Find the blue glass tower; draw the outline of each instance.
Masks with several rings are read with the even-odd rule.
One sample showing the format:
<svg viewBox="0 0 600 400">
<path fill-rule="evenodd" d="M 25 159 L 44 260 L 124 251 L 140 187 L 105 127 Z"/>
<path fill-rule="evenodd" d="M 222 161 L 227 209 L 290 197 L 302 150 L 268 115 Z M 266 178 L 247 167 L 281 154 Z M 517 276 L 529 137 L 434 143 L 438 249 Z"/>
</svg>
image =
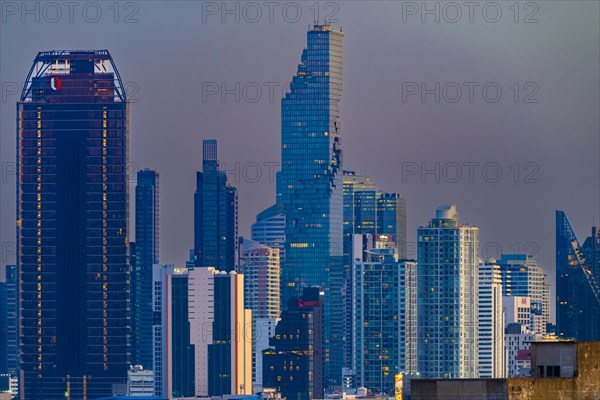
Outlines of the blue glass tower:
<svg viewBox="0 0 600 400">
<path fill-rule="evenodd" d="M 581 341 L 587 341 L 600 340 L 600 292 L 598 272 L 598 248 L 600 248 L 600 240 L 594 230 L 591 238 L 582 249 L 564 212 L 556 210 L 556 307 L 557 321 L 556 332 L 559 337 Z"/>
<path fill-rule="evenodd" d="M 17 177 L 17 261 L 19 282 L 20 363 L 25 391 L 22 396 L 29 400 L 64 400 L 66 391 L 71 398 L 97 398 L 112 394 L 113 385 L 125 383 L 129 364 L 129 333 L 128 198 L 127 170 L 128 154 L 128 104 L 120 76 L 107 49 L 92 51 L 47 51 L 37 55 L 27 77 L 17 109 L 17 160 L 19 173 Z"/>
<path fill-rule="evenodd" d="M 136 223 L 135 263 L 132 260 L 132 300 L 131 304 L 132 314 L 132 360 L 134 364 L 140 364 L 146 369 L 153 370 L 152 343 L 148 339 L 152 334 L 152 266 L 159 263 L 159 175 L 156 171 L 145 169 L 137 172 L 136 199 L 135 207 Z"/>
<path fill-rule="evenodd" d="M 343 193 L 340 113 L 339 109 L 342 87 L 342 45 L 343 33 L 325 25 L 316 25 L 307 33 L 307 47 L 304 51 L 289 90 L 282 100 L 281 120 L 282 168 L 277 177 L 277 203 L 282 205 L 286 220 L 285 237 L 285 261 L 282 266 L 282 299 L 301 296 L 303 287 L 317 286 L 325 289 L 325 375 L 329 384 L 341 384 L 343 352 L 343 316 L 344 308 L 342 296 L 343 266 Z"/>
<path fill-rule="evenodd" d="M 437 208 L 435 217 L 425 226 L 417 229 L 417 254 L 418 258 L 417 279 L 417 356 L 418 372 L 425 378 L 477 378 L 478 349 L 477 345 L 478 321 L 478 238 L 479 232 L 478 228 L 459 224 L 458 216 L 455 205 L 445 205 Z"/>
<path fill-rule="evenodd" d="M 194 196 L 194 247 L 195 267 L 213 267 L 219 270 L 228 271 L 234 270 L 237 265 L 238 243 L 237 239 L 238 225 L 237 217 L 238 199 L 236 189 L 227 183 L 227 176 L 225 171 L 220 170 L 217 155 L 217 141 L 213 139 L 203 140 L 203 167 L 202 172 L 197 172 L 196 189 Z"/>
</svg>

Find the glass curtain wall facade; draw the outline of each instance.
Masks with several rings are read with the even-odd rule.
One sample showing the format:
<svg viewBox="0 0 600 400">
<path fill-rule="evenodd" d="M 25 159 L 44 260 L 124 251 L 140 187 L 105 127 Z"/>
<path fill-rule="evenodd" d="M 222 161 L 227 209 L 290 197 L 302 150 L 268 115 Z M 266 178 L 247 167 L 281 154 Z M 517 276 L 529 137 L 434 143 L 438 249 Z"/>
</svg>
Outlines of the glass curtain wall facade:
<svg viewBox="0 0 600 400">
<path fill-rule="evenodd" d="M 592 253 L 581 250 L 577 239 L 564 212 L 556 210 L 556 308 L 557 320 L 556 333 L 560 338 L 573 339 L 580 341 L 591 340 L 600 340 L 600 290 L 598 285 L 599 277 L 594 275 L 595 265 L 593 265 L 594 257 Z"/>
<path fill-rule="evenodd" d="M 126 166 L 128 162 L 128 104 L 121 79 L 108 51 L 61 51 L 39 52 L 27 77 L 17 109 L 17 225 L 20 332 L 20 364 L 24 377 L 25 399 L 64 399 L 66 391 L 73 398 L 97 398 L 112 394 L 113 385 L 125 383 L 130 360 L 129 340 L 128 191 Z"/>
<path fill-rule="evenodd" d="M 131 300 L 132 320 L 132 360 L 135 365 L 141 365 L 148 370 L 153 369 L 152 344 L 147 338 L 152 336 L 152 266 L 159 263 L 159 173 L 145 168 L 137 173 L 136 198 L 135 208 L 136 218 L 136 231 L 135 260 L 131 261 L 132 273 Z"/>
<path fill-rule="evenodd" d="M 432 219 L 428 225 L 418 229 L 417 238 L 418 271 L 417 275 L 418 305 L 418 372 L 425 378 L 476 378 L 478 361 L 477 347 L 478 317 L 478 228 L 459 225 L 457 209 L 453 206 L 440 206 L 436 211 L 436 218 Z"/>
<path fill-rule="evenodd" d="M 217 139 L 208 139 L 203 141 L 203 164 L 202 172 L 197 172 L 196 185 L 196 191 L 194 195 L 194 245 L 195 267 L 212 267 L 224 271 L 232 271 L 237 267 L 238 205 L 238 191 L 227 183 L 227 176 L 225 171 L 220 170 L 217 152 Z"/>
<path fill-rule="evenodd" d="M 301 61 L 288 91 L 282 100 L 281 122 L 282 154 L 282 168 L 277 177 L 277 203 L 283 206 L 283 213 L 286 218 L 285 238 L 285 262 L 282 267 L 282 299 L 301 296 L 303 286 L 322 286 L 325 292 L 325 373 L 330 385 L 341 384 L 343 353 L 343 318 L 344 308 L 342 295 L 343 269 L 343 225 L 341 128 L 339 104 L 342 90 L 342 46 L 343 32 L 332 29 L 329 25 L 315 25 L 307 32 L 307 46 L 302 54 Z"/>
</svg>

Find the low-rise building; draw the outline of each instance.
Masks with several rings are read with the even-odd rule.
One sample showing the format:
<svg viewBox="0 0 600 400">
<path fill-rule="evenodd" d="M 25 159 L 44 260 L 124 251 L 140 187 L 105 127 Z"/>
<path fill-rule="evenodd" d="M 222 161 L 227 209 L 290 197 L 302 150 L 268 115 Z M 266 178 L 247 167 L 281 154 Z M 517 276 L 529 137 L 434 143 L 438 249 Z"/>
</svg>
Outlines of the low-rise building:
<svg viewBox="0 0 600 400">
<path fill-rule="evenodd" d="M 505 379 L 412 379 L 410 388 L 411 400 L 434 400 L 438 399 L 451 400 L 482 398 L 500 400 L 583 400 L 600 398 L 600 341 L 588 342 L 577 342 L 562 341 L 558 342 L 536 342 L 531 344 L 531 376 Z"/>
<path fill-rule="evenodd" d="M 152 370 L 144 370 L 142 365 L 137 365 L 133 366 L 130 366 L 127 379 L 127 396 L 154 396 L 154 374 Z"/>
</svg>

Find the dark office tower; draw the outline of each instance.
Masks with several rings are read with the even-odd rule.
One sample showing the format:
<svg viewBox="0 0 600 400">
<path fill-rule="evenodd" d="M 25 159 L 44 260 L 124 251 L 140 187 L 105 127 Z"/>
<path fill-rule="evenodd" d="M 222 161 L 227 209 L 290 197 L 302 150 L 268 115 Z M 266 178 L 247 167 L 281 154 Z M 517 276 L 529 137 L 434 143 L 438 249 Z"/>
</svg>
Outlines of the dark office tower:
<svg viewBox="0 0 600 400">
<path fill-rule="evenodd" d="M 0 276 L 0 374 L 10 374 L 15 376 L 17 372 L 17 345 L 18 341 L 17 326 L 17 313 L 18 309 L 17 294 L 17 280 L 16 265 L 5 265 Z"/>
<path fill-rule="evenodd" d="M 343 359 L 344 307 L 342 295 L 343 271 L 343 222 L 341 129 L 339 105 L 342 88 L 342 45 L 343 33 L 325 25 L 316 25 L 307 33 L 307 47 L 304 51 L 289 90 L 282 100 L 281 122 L 282 168 L 277 177 L 277 203 L 283 205 L 283 212 L 286 218 L 285 262 L 282 266 L 282 299 L 300 296 L 303 286 L 321 286 L 325 293 L 325 372 L 329 385 L 340 385 Z"/>
<path fill-rule="evenodd" d="M 90 51 L 51 51 L 38 53 L 26 79 L 20 100 L 17 104 L 17 228 L 19 289 L 20 357 L 22 396 L 28 400 L 53 400 L 67 397 L 92 399 L 112 394 L 113 386 L 126 382 L 129 357 L 128 189 L 126 167 L 128 160 L 128 104 L 122 82 L 108 50 Z"/>
<path fill-rule="evenodd" d="M 600 340 L 600 295 L 598 271 L 598 249 L 600 242 L 597 229 L 593 228 L 591 237 L 584 242 L 584 248 L 580 247 L 576 237 L 564 212 L 556 210 L 556 278 L 557 282 L 556 291 L 556 311 L 557 317 L 556 332 L 559 337 L 585 341 Z"/>
<path fill-rule="evenodd" d="M 132 300 L 131 304 L 132 314 L 132 363 L 141 365 L 146 369 L 153 370 L 152 343 L 148 339 L 152 334 L 152 266 L 159 263 L 159 173 L 145 168 L 137 173 L 136 198 L 135 208 L 136 220 L 136 227 L 135 264 L 132 263 Z"/>
<path fill-rule="evenodd" d="M 188 302 L 189 293 L 188 290 L 189 281 L 187 271 L 183 269 L 176 269 L 171 281 L 171 303 L 172 323 L 171 327 L 172 341 L 172 392 L 173 398 L 186 397 L 193 397 L 195 394 L 195 376 L 194 347 L 191 343 L 190 338 L 190 324 L 188 316 L 189 307 Z M 204 366 L 198 366 L 200 369 Z"/>
<path fill-rule="evenodd" d="M 252 376 L 252 311 L 244 308 L 244 275 L 233 272 L 228 273 L 222 272 L 215 274 L 213 283 L 212 342 L 207 345 L 208 361 L 206 368 L 208 375 L 208 396 L 237 395 L 248 395 L 253 393 Z"/>
<path fill-rule="evenodd" d="M 404 259 L 407 257 L 406 228 L 406 200 L 397 193 L 381 193 L 378 198 L 377 213 L 378 222 L 377 225 L 377 233 L 393 236 L 395 241 L 398 252 L 399 259 Z"/>
<path fill-rule="evenodd" d="M 228 184 L 226 172 L 220 169 L 217 157 L 217 141 L 213 139 L 203 140 L 203 165 L 202 172 L 197 172 L 196 191 L 194 197 L 194 241 L 195 267 L 213 267 L 219 270 L 228 271 L 234 270 L 237 264 L 237 234 L 238 230 L 237 213 L 238 201 L 236 189 Z"/>
<path fill-rule="evenodd" d="M 275 388 L 285 399 L 303 400 L 320 399 L 324 398 L 323 383 L 324 379 L 323 374 L 324 329 L 323 322 L 323 295 L 319 288 L 313 287 L 303 288 L 303 297 L 293 297 L 288 300 L 287 310 L 282 313 L 281 318 L 275 329 L 275 336 L 270 339 L 270 348 L 263 351 L 263 388 Z"/>
</svg>

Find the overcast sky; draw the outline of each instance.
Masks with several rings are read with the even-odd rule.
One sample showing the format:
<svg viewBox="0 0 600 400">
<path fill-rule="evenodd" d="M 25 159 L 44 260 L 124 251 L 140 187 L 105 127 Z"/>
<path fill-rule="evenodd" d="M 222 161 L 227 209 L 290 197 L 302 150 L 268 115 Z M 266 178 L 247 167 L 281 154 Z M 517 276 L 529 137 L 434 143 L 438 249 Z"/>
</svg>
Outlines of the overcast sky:
<svg viewBox="0 0 600 400">
<path fill-rule="evenodd" d="M 128 88 L 131 105 L 130 153 L 131 169 L 152 168 L 160 171 L 160 262 L 182 265 L 193 242 L 193 196 L 196 170 L 201 167 L 201 139 L 218 138 L 220 159 L 232 173 L 230 179 L 239 190 L 241 234 L 247 235 L 256 214 L 274 202 L 275 184 L 269 172 L 280 159 L 280 97 L 295 71 L 306 42 L 306 30 L 314 19 L 333 18 L 344 31 L 344 82 L 342 105 L 344 168 L 368 174 L 382 190 L 398 192 L 407 198 L 409 241 L 415 242 L 416 227 L 427 223 L 441 203 L 456 203 L 462 222 L 479 226 L 482 258 L 499 252 L 535 252 L 554 286 L 554 209 L 564 209 L 581 241 L 589 234 L 591 225 L 600 221 L 599 31 L 600 3 L 593 1 L 568 2 L 544 1 L 521 3 L 516 8 L 513 2 L 475 2 L 471 9 L 459 3 L 370 1 L 312 2 L 228 2 L 226 11 L 222 2 L 162 1 L 76 3 L 71 10 L 62 2 L 28 3 L 4 1 L 0 32 L 1 128 L 1 218 L 2 262 L 14 262 L 15 176 L 11 173 L 15 158 L 15 83 L 21 85 L 37 52 L 54 49 L 109 49 Z M 133 238 L 133 202 L 130 211 Z"/>
</svg>

